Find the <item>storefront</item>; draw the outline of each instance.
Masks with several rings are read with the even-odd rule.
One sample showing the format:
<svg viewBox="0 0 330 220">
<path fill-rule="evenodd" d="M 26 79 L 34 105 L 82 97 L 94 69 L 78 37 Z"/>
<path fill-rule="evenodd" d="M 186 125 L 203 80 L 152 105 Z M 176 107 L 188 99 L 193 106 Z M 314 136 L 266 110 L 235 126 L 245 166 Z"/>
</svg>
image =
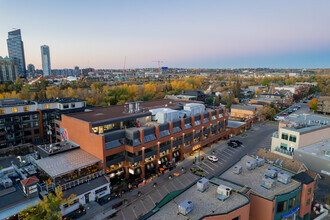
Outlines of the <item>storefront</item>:
<svg viewBox="0 0 330 220">
<path fill-rule="evenodd" d="M 176 151 L 174 151 L 173 154 L 173 162 L 177 162 L 180 161 L 180 151 L 178 150 Z"/>
<path fill-rule="evenodd" d="M 125 172 L 124 168 L 120 168 L 120 169 L 113 171 L 109 173 L 111 185 L 115 185 L 121 183 L 122 179 L 126 178 L 125 177 Z"/>
<path fill-rule="evenodd" d="M 135 180 L 140 178 L 142 171 L 141 167 L 133 168 L 129 167 L 128 169 L 129 175 L 129 180 L 134 182 Z"/>
<path fill-rule="evenodd" d="M 145 179 L 151 178 L 150 177 L 154 174 L 156 174 L 156 168 L 154 163 L 152 160 L 152 162 L 145 164 Z"/>
</svg>

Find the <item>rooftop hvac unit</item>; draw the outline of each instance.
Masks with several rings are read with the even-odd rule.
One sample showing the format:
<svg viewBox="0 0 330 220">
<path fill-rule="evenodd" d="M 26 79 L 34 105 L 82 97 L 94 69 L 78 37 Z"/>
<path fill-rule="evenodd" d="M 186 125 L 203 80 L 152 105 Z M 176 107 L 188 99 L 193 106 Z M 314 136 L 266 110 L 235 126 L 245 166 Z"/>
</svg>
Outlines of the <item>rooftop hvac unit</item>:
<svg viewBox="0 0 330 220">
<path fill-rule="evenodd" d="M 12 186 L 13 184 L 12 180 L 10 178 L 6 178 L 2 180 L 1 185 L 3 185 L 4 188 L 7 188 Z"/>
<path fill-rule="evenodd" d="M 203 192 L 207 189 L 209 188 L 209 180 L 205 178 L 200 179 L 197 183 L 197 190 L 201 192 Z"/>
<path fill-rule="evenodd" d="M 256 168 L 256 162 L 254 161 L 250 161 L 246 162 L 246 167 L 248 170 L 252 170 Z"/>
<path fill-rule="evenodd" d="M 238 165 L 235 165 L 233 171 L 234 174 L 240 174 L 242 171 L 242 166 Z"/>
<path fill-rule="evenodd" d="M 257 167 L 260 167 L 264 165 L 265 161 L 265 160 L 261 158 L 257 158 L 259 159 L 256 159 L 256 163 Z"/>
<path fill-rule="evenodd" d="M 278 174 L 277 180 L 282 183 L 287 184 L 291 182 L 291 176 L 282 172 L 281 172 L 279 173 Z"/>
<path fill-rule="evenodd" d="M 272 179 L 277 177 L 277 175 L 278 171 L 275 169 L 267 168 L 265 171 L 265 172 L 264 176 L 267 177 L 272 178 Z"/>
<path fill-rule="evenodd" d="M 261 186 L 262 186 L 267 189 L 270 189 L 274 187 L 275 185 L 275 180 L 272 179 L 268 177 L 264 177 L 263 179 L 263 183 L 262 181 Z"/>
<path fill-rule="evenodd" d="M 184 110 L 190 111 L 192 116 L 202 113 L 206 112 L 205 111 L 205 106 L 203 104 L 193 103 L 188 103 L 190 104 L 186 104 L 184 107 Z"/>
<path fill-rule="evenodd" d="M 186 215 L 192 211 L 194 206 L 193 202 L 188 200 L 185 200 L 185 201 L 178 205 L 179 212 L 184 215 Z"/>
<path fill-rule="evenodd" d="M 223 201 L 227 199 L 231 194 L 232 192 L 232 188 L 228 187 L 224 185 L 219 185 L 217 189 L 218 197 L 219 200 Z"/>
</svg>

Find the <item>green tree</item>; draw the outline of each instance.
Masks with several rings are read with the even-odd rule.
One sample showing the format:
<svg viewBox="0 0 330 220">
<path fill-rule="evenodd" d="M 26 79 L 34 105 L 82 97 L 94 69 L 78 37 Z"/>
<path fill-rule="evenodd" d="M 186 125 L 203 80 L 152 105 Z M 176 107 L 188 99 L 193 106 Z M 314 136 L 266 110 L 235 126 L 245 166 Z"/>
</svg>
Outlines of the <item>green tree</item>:
<svg viewBox="0 0 330 220">
<path fill-rule="evenodd" d="M 70 198 L 65 199 L 63 198 L 63 194 L 61 188 L 57 187 L 56 190 L 55 194 L 50 193 L 48 196 L 44 197 L 44 199 L 40 202 L 35 205 L 36 206 L 31 206 L 19 212 L 19 219 L 28 220 L 37 220 L 41 219 L 50 220 L 57 220 L 62 219 L 62 214 L 60 210 L 61 203 L 62 204 L 68 202 L 68 206 L 72 204 L 72 200 L 77 196 L 73 194 L 68 197 Z"/>
<path fill-rule="evenodd" d="M 17 78 L 16 81 L 13 86 L 15 91 L 18 93 L 20 91 L 21 91 L 22 88 L 24 84 L 25 83 L 21 80 L 23 79 Z"/>
<path fill-rule="evenodd" d="M 271 107 L 272 106 L 266 105 L 265 105 L 260 109 L 259 114 L 259 118 L 261 118 L 265 120 L 267 119 L 272 120 L 273 118 L 276 114 L 276 109 Z"/>
<path fill-rule="evenodd" d="M 270 79 L 268 77 L 264 77 L 261 84 L 265 86 L 269 86 L 270 84 Z"/>
</svg>

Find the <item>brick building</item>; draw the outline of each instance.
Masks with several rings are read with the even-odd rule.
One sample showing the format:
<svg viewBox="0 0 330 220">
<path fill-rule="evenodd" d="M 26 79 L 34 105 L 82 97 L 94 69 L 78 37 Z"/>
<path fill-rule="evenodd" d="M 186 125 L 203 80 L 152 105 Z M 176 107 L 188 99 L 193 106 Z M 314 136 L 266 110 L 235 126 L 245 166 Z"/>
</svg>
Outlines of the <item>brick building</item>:
<svg viewBox="0 0 330 220">
<path fill-rule="evenodd" d="M 78 144 L 84 150 L 98 158 L 103 162 L 103 169 L 110 175 L 112 184 L 116 184 L 123 178 L 135 181 L 143 178 L 147 179 L 159 172 L 166 172 L 172 162 L 183 160 L 187 155 L 229 136 L 229 131 L 225 130 L 228 120 L 225 108 L 220 108 L 215 110 L 205 109 L 204 105 L 196 102 L 181 100 L 164 100 L 129 103 L 128 104 L 106 107 L 95 108 L 86 112 L 62 116 L 62 122 L 58 121 L 57 132 L 61 129 L 62 133 L 57 136 L 58 140 L 63 139 L 67 139 Z"/>
</svg>

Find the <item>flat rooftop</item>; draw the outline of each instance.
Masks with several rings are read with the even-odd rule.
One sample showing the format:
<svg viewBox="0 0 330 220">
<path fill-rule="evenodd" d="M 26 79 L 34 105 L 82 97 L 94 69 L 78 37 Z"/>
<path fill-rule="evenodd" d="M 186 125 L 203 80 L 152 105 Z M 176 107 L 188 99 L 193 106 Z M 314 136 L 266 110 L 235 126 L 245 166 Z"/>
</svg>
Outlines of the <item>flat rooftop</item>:
<svg viewBox="0 0 330 220">
<path fill-rule="evenodd" d="M 38 149 L 45 153 L 48 156 L 57 154 L 63 152 L 79 148 L 80 146 L 74 143 L 67 140 L 65 141 L 63 141 L 52 144 L 38 145 Z"/>
<path fill-rule="evenodd" d="M 233 105 L 232 104 L 231 109 L 237 109 L 244 110 L 255 111 L 256 107 L 255 106 L 245 105 Z"/>
<path fill-rule="evenodd" d="M 228 120 L 228 124 L 227 127 L 236 128 L 240 127 L 246 124 L 247 123 L 243 122 L 232 120 Z"/>
<path fill-rule="evenodd" d="M 87 100 L 77 98 L 69 97 L 64 97 L 62 98 L 57 98 L 47 99 L 35 100 L 35 102 L 39 103 L 37 104 L 48 103 L 65 103 L 80 102 L 85 101 Z"/>
<path fill-rule="evenodd" d="M 75 150 L 64 152 L 63 153 L 48 157 L 38 160 L 35 161 L 36 164 L 52 178 L 64 175 L 78 169 L 86 167 L 95 164 L 101 160 L 94 156 L 81 149 L 75 149 Z"/>
<path fill-rule="evenodd" d="M 330 117 L 317 115 L 309 114 L 299 114 L 301 115 L 294 114 L 290 114 L 292 115 L 287 116 L 283 122 L 280 123 L 282 124 L 286 124 L 287 127 L 283 127 L 280 129 L 285 129 L 293 131 L 302 133 L 303 132 L 307 132 L 328 127 L 330 127 Z"/>
<path fill-rule="evenodd" d="M 330 161 L 330 139 L 327 139 L 327 140 L 319 142 L 316 143 L 302 148 L 300 148 L 296 150 L 297 154 L 300 152 L 307 153 L 307 154 L 311 154 L 320 158 Z M 328 156 L 326 155 L 327 153 L 328 155 Z"/>
<path fill-rule="evenodd" d="M 223 201 L 219 200 L 217 192 L 218 185 L 210 182 L 210 186 L 207 190 L 203 192 L 197 191 L 197 184 L 195 184 L 181 194 L 165 205 L 157 212 L 152 216 L 148 219 L 161 219 L 165 220 L 174 219 L 180 219 L 185 220 L 189 219 L 194 220 L 200 219 L 204 216 L 212 214 L 217 214 L 226 213 L 243 205 L 249 202 L 248 198 L 242 194 L 233 192 L 230 197 Z M 185 216 L 176 214 L 178 213 L 178 205 L 185 201 L 185 200 L 189 200 L 193 202 L 194 207 L 192 211 Z M 228 181 L 223 181 L 219 183 L 230 187 Z"/>
<path fill-rule="evenodd" d="M 181 104 L 194 103 L 201 103 L 194 101 L 189 100 L 173 99 L 163 99 L 161 100 L 156 100 L 144 102 L 139 102 L 139 106 L 140 110 L 139 112 L 128 113 L 129 109 L 128 104 L 118 105 L 106 107 L 100 107 L 89 109 L 87 111 L 79 113 L 70 114 L 68 117 L 75 118 L 89 123 L 107 121 L 113 119 L 122 119 L 126 118 L 129 120 L 135 118 L 151 115 L 150 109 L 161 108 L 173 108 L 177 107 Z M 133 104 L 133 108 L 136 108 L 135 104 Z"/>
<path fill-rule="evenodd" d="M 251 188 L 253 193 L 268 199 L 273 200 L 276 195 L 290 192 L 298 188 L 302 184 L 294 180 L 287 184 L 283 184 L 275 179 L 275 186 L 269 190 L 260 185 L 263 181 L 264 174 L 267 168 L 271 169 L 276 168 L 281 172 L 293 176 L 294 174 L 278 168 L 270 164 L 266 163 L 261 167 L 257 167 L 254 169 L 249 171 L 246 167 L 246 163 L 256 159 L 248 155 L 245 155 L 236 165 L 242 166 L 242 173 L 237 175 L 233 173 L 234 169 L 234 165 L 230 168 L 220 176 L 220 177 L 245 186 L 245 185 Z"/>
</svg>

